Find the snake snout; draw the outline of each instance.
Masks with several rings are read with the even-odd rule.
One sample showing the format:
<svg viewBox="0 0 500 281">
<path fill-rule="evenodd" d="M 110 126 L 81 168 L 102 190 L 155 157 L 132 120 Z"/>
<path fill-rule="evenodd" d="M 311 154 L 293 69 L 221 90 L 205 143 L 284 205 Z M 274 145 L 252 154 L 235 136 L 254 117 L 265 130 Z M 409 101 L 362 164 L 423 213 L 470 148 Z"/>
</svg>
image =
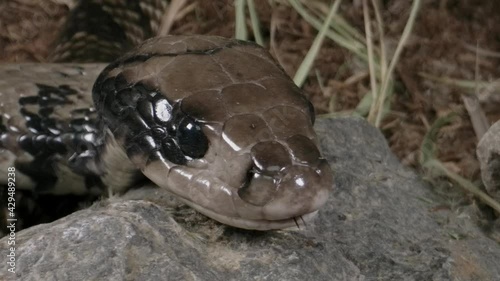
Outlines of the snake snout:
<svg viewBox="0 0 500 281">
<path fill-rule="evenodd" d="M 326 160 L 322 159 L 316 147 L 311 140 L 302 136 L 293 136 L 282 143 L 275 141 L 267 141 L 256 144 L 251 150 L 253 165 L 248 171 L 246 179 L 238 191 L 239 198 L 252 205 L 261 207 L 262 216 L 269 220 L 279 220 L 293 218 L 314 212 L 326 202 L 332 183 L 332 172 Z M 298 146 L 299 141 L 302 145 Z"/>
<path fill-rule="evenodd" d="M 318 162 L 318 166 L 312 167 L 296 165 L 286 168 L 277 185 L 277 191 L 274 200 L 264 206 L 263 211 L 265 218 L 271 220 L 277 220 L 298 217 L 317 211 L 327 201 L 330 190 L 333 184 L 333 179 L 331 170 L 326 160 L 322 159 Z"/>
</svg>

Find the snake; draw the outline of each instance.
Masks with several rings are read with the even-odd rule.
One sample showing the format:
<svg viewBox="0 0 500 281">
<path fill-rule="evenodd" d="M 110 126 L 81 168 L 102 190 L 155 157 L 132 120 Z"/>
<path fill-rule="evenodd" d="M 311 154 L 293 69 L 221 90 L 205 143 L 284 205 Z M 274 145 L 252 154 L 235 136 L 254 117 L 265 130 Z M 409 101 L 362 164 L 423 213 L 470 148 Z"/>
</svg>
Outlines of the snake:
<svg viewBox="0 0 500 281">
<path fill-rule="evenodd" d="M 333 174 L 329 164 L 320 152 L 318 138 L 314 131 L 315 113 L 311 103 L 266 49 L 253 42 L 208 35 L 175 35 L 153 37 L 162 13 L 167 6 L 165 1 L 92 0 L 80 2 L 71 15 L 53 57 L 54 62 L 75 62 L 108 61 L 106 66 L 61 64 L 62 69 L 69 69 L 83 78 L 72 82 L 58 82 L 55 77 L 66 78 L 71 75 L 61 70 L 49 74 L 52 84 L 25 82 L 31 86 L 17 87 L 0 80 L 0 165 L 4 171 L 11 166 L 16 168 L 17 188 L 57 194 L 77 193 L 82 194 L 108 189 L 114 194 L 122 194 L 145 180 L 167 190 L 182 202 L 210 218 L 227 225 L 243 229 L 266 230 L 282 229 L 297 225 L 297 220 L 310 221 L 325 203 L 333 186 Z M 46 67 L 41 65 L 13 65 L 6 75 Z M 102 17 L 105 21 L 84 19 L 90 15 Z M 92 87 L 78 87 L 79 83 L 91 83 L 94 78 Z M 6 187 L 8 178 L 2 174 L 0 181 Z M 86 75 L 91 67 L 98 76 Z"/>
</svg>

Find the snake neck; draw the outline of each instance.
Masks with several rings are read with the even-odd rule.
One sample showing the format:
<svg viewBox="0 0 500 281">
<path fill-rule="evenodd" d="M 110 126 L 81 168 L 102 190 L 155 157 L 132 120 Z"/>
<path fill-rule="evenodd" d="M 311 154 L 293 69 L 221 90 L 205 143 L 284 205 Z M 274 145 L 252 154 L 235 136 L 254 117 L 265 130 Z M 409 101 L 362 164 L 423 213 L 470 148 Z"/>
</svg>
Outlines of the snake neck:
<svg viewBox="0 0 500 281">
<path fill-rule="evenodd" d="M 96 172 L 98 173 L 103 183 L 108 189 L 109 193 L 122 193 L 145 178 L 141 172 L 137 168 L 130 160 L 127 156 L 121 145 L 117 141 L 111 132 L 107 128 L 104 131 L 104 143 L 98 148 L 99 152 L 99 157 L 95 159 L 99 161 L 94 165 L 99 168 Z"/>
</svg>

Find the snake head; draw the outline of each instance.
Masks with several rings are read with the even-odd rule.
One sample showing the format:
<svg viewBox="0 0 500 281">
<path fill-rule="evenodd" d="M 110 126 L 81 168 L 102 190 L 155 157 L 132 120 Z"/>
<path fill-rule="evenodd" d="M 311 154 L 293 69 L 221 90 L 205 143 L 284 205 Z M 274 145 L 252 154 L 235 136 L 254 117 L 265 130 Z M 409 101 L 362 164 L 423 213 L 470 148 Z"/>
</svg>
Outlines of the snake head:
<svg viewBox="0 0 500 281">
<path fill-rule="evenodd" d="M 111 132 L 134 166 L 153 182 L 175 194 L 184 202 L 200 212 L 220 222 L 240 228 L 264 230 L 288 228 L 313 217 L 326 201 L 333 184 L 332 172 L 326 160 L 321 156 L 316 135 L 313 129 L 314 111 L 312 105 L 266 50 L 253 43 L 211 36 L 168 36 L 149 40 L 105 69 L 94 84 L 93 99 L 103 123 Z"/>
</svg>

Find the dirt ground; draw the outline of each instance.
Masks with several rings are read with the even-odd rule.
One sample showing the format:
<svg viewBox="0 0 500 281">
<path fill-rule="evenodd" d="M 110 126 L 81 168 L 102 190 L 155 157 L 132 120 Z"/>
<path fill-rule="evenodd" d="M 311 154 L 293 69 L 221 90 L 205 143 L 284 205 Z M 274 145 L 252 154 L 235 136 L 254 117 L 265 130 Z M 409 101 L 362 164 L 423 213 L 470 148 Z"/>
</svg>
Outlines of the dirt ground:
<svg viewBox="0 0 500 281">
<path fill-rule="evenodd" d="M 475 152 L 478 140 L 461 96 L 474 92 L 469 90 L 432 81 L 421 76 L 422 72 L 433 76 L 493 82 L 500 76 L 500 1 L 486 0 L 423 0 L 414 30 L 398 64 L 395 75 L 395 93 L 391 101 L 391 110 L 385 119 L 381 128 L 394 152 L 404 164 L 418 168 L 418 157 L 424 136 L 436 119 L 452 112 L 458 113 L 450 124 L 441 129 L 437 139 L 438 157 L 448 168 L 473 181 L 479 180 L 479 167 Z M 73 0 L 36 1 L 32 0 L 8 0 L 0 2 L 0 62 L 45 62 Z M 304 87 L 319 114 L 352 111 L 369 90 L 369 78 L 366 65 L 349 52 L 327 39 L 324 44 Z M 271 51 L 292 77 L 315 38 L 316 30 L 290 7 L 273 1 L 257 0 L 256 4 L 267 46 L 271 46 L 270 33 L 274 32 Z M 225 36 L 234 36 L 234 1 L 226 0 L 209 1 L 191 0 L 187 2 L 193 8 L 175 22 L 171 34 L 213 34 Z M 384 0 L 381 7 L 386 37 L 385 42 L 389 50 L 389 58 L 395 48 L 406 23 L 412 1 L 406 0 Z M 495 87 L 487 87 L 475 92 L 476 107 L 484 111 L 491 124 L 500 119 L 500 95 Z M 339 12 L 364 35 L 362 0 L 343 1 Z M 318 83 L 317 73 L 321 76 L 322 85 Z"/>
</svg>

